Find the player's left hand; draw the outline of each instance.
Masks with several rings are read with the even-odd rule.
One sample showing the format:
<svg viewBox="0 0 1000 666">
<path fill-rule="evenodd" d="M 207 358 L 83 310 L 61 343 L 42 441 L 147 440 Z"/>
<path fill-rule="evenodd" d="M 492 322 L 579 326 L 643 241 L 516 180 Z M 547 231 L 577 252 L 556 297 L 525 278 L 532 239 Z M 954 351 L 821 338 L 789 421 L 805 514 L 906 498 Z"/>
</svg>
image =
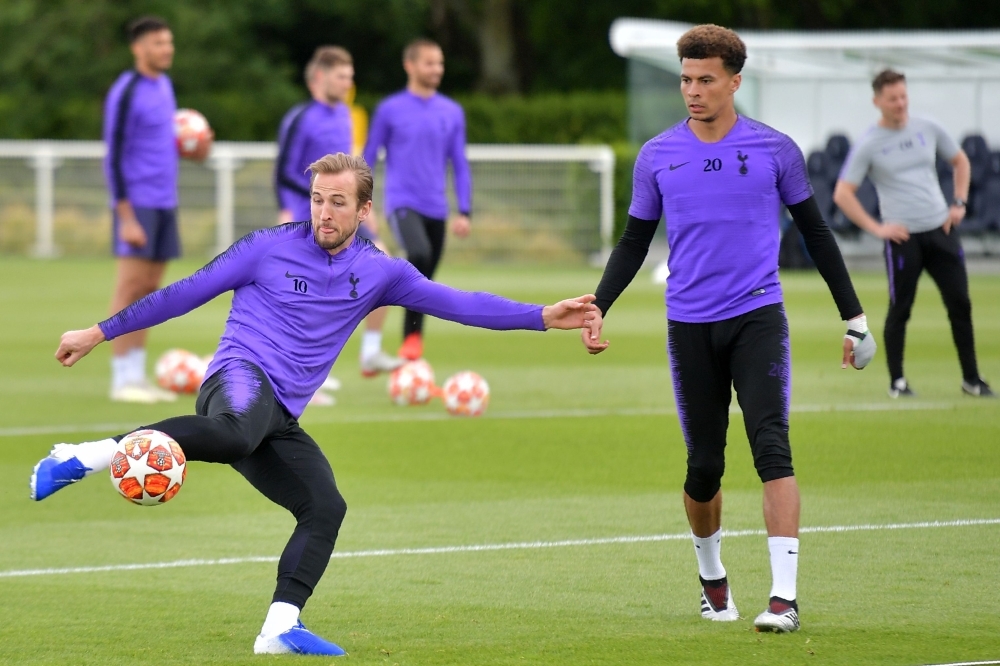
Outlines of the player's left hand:
<svg viewBox="0 0 1000 666">
<path fill-rule="evenodd" d="M 456 216 L 452 222 L 451 229 L 456 236 L 463 239 L 469 235 L 471 228 L 471 224 L 469 216 L 459 214 L 461 215 Z"/>
<path fill-rule="evenodd" d="M 844 337 L 842 368 L 847 368 L 849 364 L 856 369 L 862 369 L 868 365 L 874 357 L 877 347 L 873 336 L 867 325 L 866 315 L 862 314 L 848 321 L 848 330 Z"/>
<path fill-rule="evenodd" d="M 966 207 L 952 205 L 949 209 L 948 217 L 943 226 L 943 230 L 948 235 L 952 229 L 960 225 L 966 214 Z"/>
<path fill-rule="evenodd" d="M 543 323 L 546 329 L 556 328 L 565 330 L 582 328 L 587 325 L 587 319 L 597 308 L 592 303 L 596 298 L 592 293 L 575 298 L 563 300 L 553 305 L 545 306 L 542 312 Z"/>
<path fill-rule="evenodd" d="M 62 335 L 55 357 L 64 367 L 71 367 L 79 360 L 85 356 L 98 344 L 106 339 L 103 332 L 99 326 L 95 325 L 88 329 L 69 331 Z"/>
</svg>

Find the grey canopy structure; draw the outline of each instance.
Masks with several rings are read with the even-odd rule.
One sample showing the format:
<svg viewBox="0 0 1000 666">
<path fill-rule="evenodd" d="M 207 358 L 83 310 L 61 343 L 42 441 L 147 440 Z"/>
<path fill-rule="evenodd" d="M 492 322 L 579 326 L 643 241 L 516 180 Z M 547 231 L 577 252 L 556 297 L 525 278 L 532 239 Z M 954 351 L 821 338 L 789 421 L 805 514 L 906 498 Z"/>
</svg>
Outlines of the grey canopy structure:
<svg viewBox="0 0 1000 666">
<path fill-rule="evenodd" d="M 877 119 L 877 111 L 872 105 L 871 77 L 886 66 L 906 73 L 912 113 L 937 119 L 956 137 L 981 133 L 991 145 L 1000 145 L 1000 31 L 874 31 L 842 32 L 738 31 L 748 48 L 748 59 L 743 72 L 743 84 L 736 98 L 739 110 L 790 135 L 806 151 L 824 146 L 829 135 L 841 133 L 855 139 Z M 611 25 L 610 40 L 614 52 L 629 60 L 629 104 L 631 140 L 641 143 L 687 114 L 678 90 L 680 66 L 676 52 L 676 41 L 692 24 L 670 21 L 620 18 Z"/>
</svg>

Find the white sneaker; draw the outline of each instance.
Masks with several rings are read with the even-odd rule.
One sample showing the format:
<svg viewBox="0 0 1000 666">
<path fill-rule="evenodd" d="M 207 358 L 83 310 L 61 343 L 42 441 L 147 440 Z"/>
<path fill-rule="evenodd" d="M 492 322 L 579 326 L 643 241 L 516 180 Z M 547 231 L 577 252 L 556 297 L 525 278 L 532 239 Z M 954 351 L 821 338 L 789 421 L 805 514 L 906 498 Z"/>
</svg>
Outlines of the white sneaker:
<svg viewBox="0 0 1000 666">
<path fill-rule="evenodd" d="M 307 404 L 310 406 L 320 406 L 324 407 L 329 406 L 334 406 L 336 403 L 336 398 L 322 390 L 317 390 Z"/>
<path fill-rule="evenodd" d="M 702 584 L 701 605 L 701 614 L 703 618 L 715 621 L 734 621 L 739 619 L 739 613 L 735 605 L 730 587 L 726 581 L 722 587 L 712 587 L 699 577 Z M 724 602 L 719 598 L 723 596 L 724 591 Z M 711 600 L 715 598 L 715 603 Z"/>
<path fill-rule="evenodd" d="M 337 391 L 341 389 L 342 385 L 341 381 L 330 374 L 321 386 L 321 390 L 332 391 Z"/>
<path fill-rule="evenodd" d="M 362 375 L 366 377 L 373 377 L 383 372 L 392 372 L 406 363 L 406 360 L 398 357 L 394 357 L 380 350 L 379 352 L 370 355 L 361 359 L 360 365 Z"/>
<path fill-rule="evenodd" d="M 772 599 L 768 609 L 756 617 L 754 624 L 757 632 L 773 632 L 780 633 L 797 631 L 800 627 L 796 604 L 790 605 L 784 602 L 779 602 Z"/>
<path fill-rule="evenodd" d="M 111 391 L 109 395 L 111 401 L 116 402 L 150 404 L 161 402 L 172 402 L 176 400 L 176 395 L 162 390 L 147 384 L 127 384 Z"/>
</svg>

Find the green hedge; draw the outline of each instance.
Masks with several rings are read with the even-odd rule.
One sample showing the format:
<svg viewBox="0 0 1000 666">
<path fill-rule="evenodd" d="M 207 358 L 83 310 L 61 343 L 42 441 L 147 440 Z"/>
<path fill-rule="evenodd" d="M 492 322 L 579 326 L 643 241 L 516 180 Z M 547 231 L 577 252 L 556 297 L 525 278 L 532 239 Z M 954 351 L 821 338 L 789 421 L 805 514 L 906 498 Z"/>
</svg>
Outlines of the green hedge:
<svg viewBox="0 0 1000 666">
<path fill-rule="evenodd" d="M 530 96 L 492 97 L 485 95 L 464 95 L 455 97 L 466 112 L 468 143 L 576 144 L 581 143 L 611 143 L 624 140 L 627 135 L 626 94 L 618 91 L 601 92 L 573 92 L 562 94 L 542 94 Z"/>
</svg>

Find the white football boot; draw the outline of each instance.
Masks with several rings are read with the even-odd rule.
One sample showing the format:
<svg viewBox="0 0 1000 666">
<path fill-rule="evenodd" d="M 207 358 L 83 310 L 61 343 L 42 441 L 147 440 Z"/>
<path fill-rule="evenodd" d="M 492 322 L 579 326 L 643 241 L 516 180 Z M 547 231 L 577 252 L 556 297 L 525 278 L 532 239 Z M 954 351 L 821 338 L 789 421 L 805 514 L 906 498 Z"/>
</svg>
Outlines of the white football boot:
<svg viewBox="0 0 1000 666">
<path fill-rule="evenodd" d="M 716 581 L 712 581 L 713 585 L 709 585 L 707 581 L 698 577 L 702 584 L 701 601 L 701 614 L 703 618 L 715 621 L 734 621 L 739 619 L 739 613 L 735 605 L 730 586 L 725 578 L 720 586 Z"/>
</svg>

